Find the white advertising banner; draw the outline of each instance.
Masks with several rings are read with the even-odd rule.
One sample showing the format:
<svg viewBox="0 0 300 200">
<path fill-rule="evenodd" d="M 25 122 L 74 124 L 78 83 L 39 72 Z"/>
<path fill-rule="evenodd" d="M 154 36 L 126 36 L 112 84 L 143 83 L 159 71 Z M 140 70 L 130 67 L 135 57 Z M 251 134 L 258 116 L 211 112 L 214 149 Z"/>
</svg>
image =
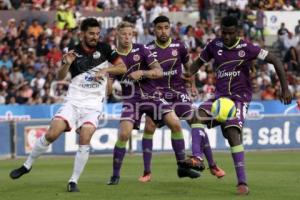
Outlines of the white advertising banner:
<svg viewBox="0 0 300 200">
<path fill-rule="evenodd" d="M 265 33 L 268 35 L 277 35 L 277 31 L 279 30 L 280 26 L 281 23 L 285 23 L 285 27 L 291 32 L 294 34 L 294 30 L 296 25 L 298 24 L 298 20 L 300 20 L 300 12 L 298 11 L 288 11 L 290 12 L 284 11 L 286 12 L 280 11 L 265 11 L 266 18 L 265 21 L 266 22 L 265 29 Z"/>
</svg>

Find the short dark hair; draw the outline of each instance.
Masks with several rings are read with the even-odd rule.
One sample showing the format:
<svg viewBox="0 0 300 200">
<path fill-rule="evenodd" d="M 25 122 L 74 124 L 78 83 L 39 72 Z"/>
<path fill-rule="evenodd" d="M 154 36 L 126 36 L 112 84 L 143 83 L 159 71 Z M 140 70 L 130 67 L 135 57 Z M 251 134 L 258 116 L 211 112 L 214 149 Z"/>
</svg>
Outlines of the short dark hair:
<svg viewBox="0 0 300 200">
<path fill-rule="evenodd" d="M 99 27 L 100 29 L 100 25 L 96 18 L 88 18 L 84 19 L 81 23 L 80 30 L 84 32 L 88 30 L 89 27 Z"/>
<path fill-rule="evenodd" d="M 160 16 L 156 17 L 153 21 L 154 26 L 155 25 L 159 23 L 166 22 L 170 24 L 170 21 L 168 17 L 164 16 Z"/>
<path fill-rule="evenodd" d="M 238 25 L 238 21 L 236 17 L 230 16 L 225 16 L 227 17 L 223 17 L 221 21 L 221 25 L 226 27 L 233 26 L 237 27 Z"/>
</svg>

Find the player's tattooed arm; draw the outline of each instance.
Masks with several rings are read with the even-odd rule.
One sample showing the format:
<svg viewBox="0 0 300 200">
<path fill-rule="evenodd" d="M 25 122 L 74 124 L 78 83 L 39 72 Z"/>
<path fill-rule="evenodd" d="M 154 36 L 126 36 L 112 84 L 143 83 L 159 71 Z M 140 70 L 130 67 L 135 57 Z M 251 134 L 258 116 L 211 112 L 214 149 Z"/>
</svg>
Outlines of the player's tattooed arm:
<svg viewBox="0 0 300 200">
<path fill-rule="evenodd" d="M 154 62 L 149 66 L 151 69 L 152 70 L 143 70 L 143 76 L 151 79 L 155 79 L 162 78 L 163 76 L 163 71 L 159 63 L 159 62 L 156 61 Z"/>
<path fill-rule="evenodd" d="M 270 53 L 268 53 L 264 60 L 269 63 L 273 64 L 280 82 L 282 90 L 281 97 L 281 101 L 285 104 L 290 104 L 292 99 L 292 95 L 288 88 L 288 84 L 286 78 L 284 68 L 282 63 L 277 57 Z"/>
<path fill-rule="evenodd" d="M 62 61 L 62 65 L 58 72 L 58 75 L 57 76 L 58 80 L 62 80 L 66 77 L 70 67 L 74 60 L 75 60 L 76 56 L 74 50 L 72 50 L 70 51 L 64 55 L 63 54 Z"/>
<path fill-rule="evenodd" d="M 162 78 L 163 76 L 163 71 L 160 65 L 157 61 L 154 61 L 149 67 L 152 69 L 148 70 L 139 70 L 135 71 L 130 74 L 129 75 L 130 78 L 134 80 L 138 80 L 142 78 L 143 77 L 151 79 L 155 79 Z"/>
<path fill-rule="evenodd" d="M 118 58 L 113 64 L 113 65 L 107 68 L 100 69 L 100 70 L 96 72 L 96 80 L 102 80 L 107 74 L 116 75 L 121 75 L 126 73 L 127 72 L 127 68 L 122 59 L 120 58 Z"/>
<path fill-rule="evenodd" d="M 190 65 L 189 69 L 186 74 L 188 75 L 186 76 L 191 76 L 196 73 L 197 73 L 197 72 L 202 65 L 204 64 L 203 60 L 199 57 Z"/>
<path fill-rule="evenodd" d="M 126 73 L 127 72 L 127 68 L 125 64 L 121 58 L 120 56 L 115 62 L 114 60 L 113 66 L 106 68 L 105 69 L 106 73 L 108 73 L 112 75 L 121 75 Z"/>
</svg>

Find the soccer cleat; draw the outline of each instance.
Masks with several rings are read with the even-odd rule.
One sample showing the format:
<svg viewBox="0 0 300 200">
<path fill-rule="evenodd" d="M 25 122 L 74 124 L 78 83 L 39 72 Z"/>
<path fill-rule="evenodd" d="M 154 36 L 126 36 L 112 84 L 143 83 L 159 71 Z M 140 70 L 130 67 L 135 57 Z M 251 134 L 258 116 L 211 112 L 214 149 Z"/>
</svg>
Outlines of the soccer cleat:
<svg viewBox="0 0 300 200">
<path fill-rule="evenodd" d="M 193 179 L 196 178 L 200 177 L 200 173 L 197 172 L 191 169 L 182 167 L 180 166 L 178 166 L 177 173 L 178 177 L 181 178 L 188 177 Z"/>
<path fill-rule="evenodd" d="M 69 182 L 67 186 L 67 191 L 70 192 L 80 192 L 79 188 L 78 188 L 76 183 L 74 182 Z"/>
<path fill-rule="evenodd" d="M 112 176 L 108 182 L 107 181 L 107 185 L 118 185 L 120 177 Z"/>
<path fill-rule="evenodd" d="M 217 177 L 217 178 L 221 178 L 225 176 L 226 175 L 225 171 L 216 165 L 209 168 L 211 174 Z"/>
<path fill-rule="evenodd" d="M 138 181 L 139 179 L 139 181 L 144 183 L 152 181 L 151 180 L 151 173 L 144 173 L 144 175 L 139 177 Z"/>
<path fill-rule="evenodd" d="M 237 195 L 248 195 L 249 193 L 250 192 L 248 187 L 247 184 L 243 183 L 239 183 L 241 184 L 238 184 L 237 189 Z"/>
<path fill-rule="evenodd" d="M 19 178 L 25 174 L 29 173 L 30 172 L 32 168 L 28 169 L 23 165 L 21 167 L 11 171 L 9 175 L 10 177 L 10 178 L 14 179 L 18 179 Z"/>
<path fill-rule="evenodd" d="M 205 168 L 204 162 L 202 158 L 200 157 L 193 156 L 189 156 L 189 158 L 181 162 L 178 162 L 178 165 L 184 168 L 189 168 L 199 171 L 203 171 Z"/>
</svg>

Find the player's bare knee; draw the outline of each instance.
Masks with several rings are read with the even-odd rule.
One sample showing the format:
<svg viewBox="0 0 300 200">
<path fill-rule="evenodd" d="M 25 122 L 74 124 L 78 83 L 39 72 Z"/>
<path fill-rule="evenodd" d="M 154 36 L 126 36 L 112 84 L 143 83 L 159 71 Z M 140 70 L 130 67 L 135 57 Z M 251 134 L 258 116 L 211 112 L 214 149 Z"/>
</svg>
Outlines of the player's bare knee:
<svg viewBox="0 0 300 200">
<path fill-rule="evenodd" d="M 125 142 L 129 140 L 129 135 L 126 133 L 120 133 L 119 136 L 119 140 Z"/>
<path fill-rule="evenodd" d="M 147 123 L 147 120 L 145 124 L 144 132 L 147 132 L 147 134 L 154 134 L 155 130 L 156 130 L 156 126 L 153 122 L 151 123 Z"/>
<path fill-rule="evenodd" d="M 234 127 L 230 127 L 225 129 L 224 128 L 223 133 L 224 137 L 227 139 L 231 147 L 232 146 L 236 146 L 242 144 L 242 140 L 240 130 L 238 128 Z"/>
<path fill-rule="evenodd" d="M 169 128 L 170 128 L 172 132 L 180 132 L 182 130 L 180 121 L 178 120 L 174 120 L 173 122 L 169 124 Z"/>
<path fill-rule="evenodd" d="M 45 135 L 46 140 L 51 143 L 55 141 L 59 136 L 61 133 L 60 131 L 55 128 L 50 126 L 50 127 Z"/>
</svg>

